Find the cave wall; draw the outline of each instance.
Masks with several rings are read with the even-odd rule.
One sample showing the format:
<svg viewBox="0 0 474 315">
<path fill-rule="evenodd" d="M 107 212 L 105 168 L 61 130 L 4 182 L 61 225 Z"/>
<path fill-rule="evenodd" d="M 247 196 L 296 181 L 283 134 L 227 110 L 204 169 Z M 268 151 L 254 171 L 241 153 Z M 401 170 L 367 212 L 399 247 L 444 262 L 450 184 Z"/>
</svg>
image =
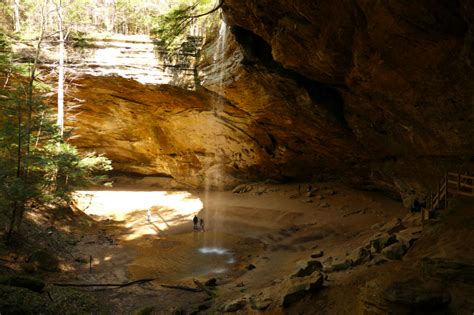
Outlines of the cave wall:
<svg viewBox="0 0 474 315">
<path fill-rule="evenodd" d="M 473 106 L 474 102 L 473 35 L 474 6 L 469 1 L 425 0 L 415 2 L 397 1 L 336 0 L 332 1 L 225 0 L 222 10 L 227 29 L 223 55 L 215 56 L 220 41 L 217 35 L 206 43 L 199 58 L 198 71 L 200 87 L 196 92 L 167 85 L 143 85 L 132 80 L 84 76 L 71 94 L 83 100 L 80 119 L 71 123 L 77 138 L 73 140 L 81 149 L 94 149 L 111 157 L 117 171 L 172 177 L 181 183 L 195 187 L 214 186 L 227 188 L 240 182 L 265 179 L 304 180 L 337 177 L 360 188 L 377 189 L 391 192 L 409 204 L 415 195 L 422 195 L 448 170 L 474 172 L 474 145 Z"/>
<path fill-rule="evenodd" d="M 473 52 L 472 48 L 473 4 L 468 1 L 393 1 L 385 2 L 336 0 L 332 1 L 249 1 L 226 0 L 223 9 L 225 21 L 233 28 L 242 50 L 251 52 L 257 48 L 256 41 L 263 40 L 269 48 L 272 61 L 249 57 L 251 61 L 268 69 L 284 68 L 288 77 L 288 71 L 306 79 L 310 84 L 305 84 L 307 93 L 313 96 L 314 103 L 325 109 L 346 132 L 335 136 L 355 143 L 345 149 L 358 153 L 360 160 L 345 165 L 359 171 L 361 181 L 371 187 L 411 194 L 424 190 L 447 170 L 473 171 L 474 141 L 473 115 L 474 89 Z M 336 90 L 343 100 L 332 112 L 325 96 L 327 90 Z M 322 147 L 336 154 L 335 160 L 347 161 L 344 149 L 326 142 Z M 239 39 L 242 32 L 254 35 L 254 40 Z M 337 116 L 342 109 L 343 120 Z M 281 90 L 274 84 L 274 91 Z"/>
</svg>

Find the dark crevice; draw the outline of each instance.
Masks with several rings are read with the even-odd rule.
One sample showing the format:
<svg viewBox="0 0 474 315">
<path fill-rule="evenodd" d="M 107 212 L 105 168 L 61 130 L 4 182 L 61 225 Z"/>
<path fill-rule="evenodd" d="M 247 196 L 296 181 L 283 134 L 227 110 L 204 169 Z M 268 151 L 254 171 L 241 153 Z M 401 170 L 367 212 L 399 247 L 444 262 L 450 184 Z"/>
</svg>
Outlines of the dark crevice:
<svg viewBox="0 0 474 315">
<path fill-rule="evenodd" d="M 169 178 L 173 179 L 174 178 L 171 174 L 161 173 L 143 174 L 132 172 L 114 170 L 109 172 L 108 171 L 108 175 L 112 177 L 121 176 L 138 179 L 142 179 L 148 177 L 160 177 Z"/>
<path fill-rule="evenodd" d="M 343 127 L 348 128 L 348 125 L 344 117 L 344 101 L 337 87 L 325 84 L 308 78 L 293 70 L 286 69 L 278 62 L 274 60 L 271 51 L 271 46 L 259 36 L 248 30 L 238 26 L 232 26 L 231 31 L 242 50 L 244 57 L 242 64 L 250 66 L 259 65 L 275 72 L 281 76 L 295 81 L 300 85 L 304 86 L 312 100 L 316 103 L 321 106 L 335 118 Z"/>
</svg>

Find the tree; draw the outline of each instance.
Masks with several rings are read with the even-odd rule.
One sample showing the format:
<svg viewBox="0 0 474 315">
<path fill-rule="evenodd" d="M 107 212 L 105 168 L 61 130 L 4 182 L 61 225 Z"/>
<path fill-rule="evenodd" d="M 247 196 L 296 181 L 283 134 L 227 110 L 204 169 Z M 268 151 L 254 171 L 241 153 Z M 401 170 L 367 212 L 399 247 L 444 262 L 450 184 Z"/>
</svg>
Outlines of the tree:
<svg viewBox="0 0 474 315">
<path fill-rule="evenodd" d="M 13 4 L 14 18 L 15 24 L 14 28 L 15 32 L 19 32 L 21 28 L 20 21 L 20 0 L 14 0 Z"/>
<path fill-rule="evenodd" d="M 0 78 L 4 81 L 0 83 L 0 212 L 9 216 L 9 222 L 5 239 L 10 240 L 14 231 L 19 231 L 25 210 L 34 202 L 46 202 L 58 205 L 66 205 L 74 188 L 80 185 L 86 185 L 94 182 L 96 171 L 105 171 L 110 169 L 110 161 L 104 157 L 89 153 L 80 153 L 66 142 L 54 121 L 54 114 L 43 100 L 50 87 L 38 80 L 37 68 L 39 64 L 39 56 L 46 26 L 46 5 L 48 0 L 43 0 L 42 21 L 33 59 L 26 72 L 20 67 L 14 66 L 9 38 L 0 33 Z"/>
<path fill-rule="evenodd" d="M 57 98 L 57 125 L 59 129 L 61 137 L 63 136 L 64 132 L 64 70 L 65 48 L 65 43 L 63 25 L 63 13 L 62 0 L 58 0 L 54 3 L 56 8 L 58 27 L 59 40 L 58 67 L 58 75 Z"/>
<path fill-rule="evenodd" d="M 182 4 L 176 8 L 171 10 L 167 13 L 158 17 L 157 26 L 152 31 L 152 35 L 159 39 L 163 47 L 169 48 L 175 46 L 176 42 L 183 42 L 183 35 L 189 31 L 190 27 L 195 21 L 195 20 L 209 15 L 220 9 L 224 3 L 224 0 L 220 0 L 218 4 L 213 8 L 203 13 L 198 13 L 202 7 L 206 7 L 209 3 L 209 1 L 203 1 L 190 4 Z"/>
</svg>

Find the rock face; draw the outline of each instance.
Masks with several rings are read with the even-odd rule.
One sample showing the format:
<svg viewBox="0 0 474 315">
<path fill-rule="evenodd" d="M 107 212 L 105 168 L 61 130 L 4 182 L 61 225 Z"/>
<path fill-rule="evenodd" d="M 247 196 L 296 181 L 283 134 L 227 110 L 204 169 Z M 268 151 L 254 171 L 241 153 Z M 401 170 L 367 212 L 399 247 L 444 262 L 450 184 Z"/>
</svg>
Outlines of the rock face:
<svg viewBox="0 0 474 315">
<path fill-rule="evenodd" d="M 168 85 L 143 85 L 135 81 L 116 77 L 112 78 L 87 76 L 77 81 L 78 87 L 72 94 L 83 101 L 73 114 L 77 114 L 76 120 L 69 122 L 76 136 L 71 141 L 83 150 L 94 150 L 110 158 L 116 171 L 148 175 L 159 175 L 172 177 L 177 181 L 190 186 L 206 186 L 231 187 L 240 181 L 231 176 L 244 174 L 239 180 L 248 180 L 257 178 L 269 170 L 271 166 L 262 144 L 268 142 L 268 136 L 262 128 L 252 120 L 249 114 L 227 102 L 222 102 L 222 110 L 216 111 L 211 107 L 218 97 L 203 90 L 195 92 Z"/>
<path fill-rule="evenodd" d="M 194 92 L 167 86 L 141 85 L 131 80 L 84 77 L 77 82 L 83 86 L 72 95 L 83 100 L 81 118 L 73 123 L 79 136 L 74 142 L 81 148 L 102 152 L 112 159 L 116 170 L 147 175 L 164 175 L 191 186 L 230 187 L 253 179 L 305 179 L 329 174 L 339 176 L 359 185 L 391 191 L 402 197 L 407 205 L 449 169 L 474 170 L 474 137 L 473 120 L 474 78 L 472 42 L 474 7 L 468 0 L 452 1 L 383 2 L 353 1 L 276 1 L 226 0 L 222 7 L 228 30 L 204 45 L 199 66 L 199 89 Z M 215 55 L 218 47 L 223 50 L 221 55 Z"/>
<path fill-rule="evenodd" d="M 265 83 L 255 84 L 253 90 L 265 84 L 268 92 L 282 102 L 309 95 L 308 102 L 314 106 L 327 109 L 326 126 L 313 129 L 320 138 L 332 133 L 335 138 L 356 139 L 356 151 L 353 145 L 344 149 L 343 141 L 321 141 L 321 146 L 336 154 L 334 161 L 342 158 L 347 162 L 352 163 L 344 153 L 361 151 L 370 155 L 370 161 L 357 159 L 355 167 L 367 166 L 370 181 L 378 187 L 400 192 L 407 198 L 412 192 L 441 174 L 432 171 L 434 165 L 449 168 L 461 162 L 460 167 L 472 169 L 473 140 L 472 109 L 474 81 L 472 41 L 474 10 L 470 1 L 423 1 L 409 4 L 399 1 L 373 3 L 366 1 L 250 1 L 226 0 L 223 8 L 227 23 L 233 26 L 235 36 L 246 53 L 246 61 L 255 69 L 244 77 L 245 71 L 240 70 L 234 75 L 235 81 L 226 88 L 226 96 L 251 75 L 258 75 Z M 285 69 L 286 78 L 291 82 L 303 82 L 299 93 L 291 92 L 267 73 L 279 68 L 276 64 Z M 301 110 L 294 102 L 289 104 L 295 111 Z M 297 80 L 287 78 L 294 73 L 298 73 Z M 272 55 L 262 54 L 264 46 Z M 276 102 L 265 102 L 273 107 Z M 333 130 L 340 128 L 339 134 Z M 258 69 L 263 65 L 265 70 Z"/>
</svg>

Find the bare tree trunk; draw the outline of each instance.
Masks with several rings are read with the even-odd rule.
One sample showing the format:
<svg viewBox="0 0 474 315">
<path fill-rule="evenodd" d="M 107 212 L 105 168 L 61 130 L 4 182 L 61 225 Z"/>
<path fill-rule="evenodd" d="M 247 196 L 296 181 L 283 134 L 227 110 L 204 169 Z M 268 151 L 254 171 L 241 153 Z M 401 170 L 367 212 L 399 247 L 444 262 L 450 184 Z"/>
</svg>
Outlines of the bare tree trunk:
<svg viewBox="0 0 474 315">
<path fill-rule="evenodd" d="M 20 0 L 14 0 L 13 10 L 14 12 L 15 32 L 19 32 L 21 30 L 20 19 Z"/>
<path fill-rule="evenodd" d="M 58 60 L 59 58 L 58 67 L 58 88 L 57 95 L 58 93 L 57 102 L 57 107 L 58 111 L 57 116 L 57 125 L 59 129 L 62 138 L 64 131 L 64 65 L 65 53 L 64 40 L 63 23 L 62 4 L 62 0 L 59 0 L 56 6 L 56 10 L 58 21 L 59 43 L 59 51 Z"/>
<path fill-rule="evenodd" d="M 27 92 L 27 119 L 25 129 L 26 136 L 25 155 L 27 158 L 30 154 L 31 130 L 31 123 L 33 111 L 33 93 L 34 83 L 36 79 L 36 72 L 38 64 L 40 52 L 45 30 L 45 16 L 47 8 L 46 6 L 48 0 L 44 0 L 41 15 L 41 28 L 36 48 L 36 52 L 32 67 L 31 68 Z M 29 166 L 27 160 L 25 160 L 23 168 L 23 174 L 21 174 L 21 137 L 20 139 L 21 131 L 21 118 L 19 115 L 19 143 L 18 156 L 17 177 L 23 176 L 23 180 L 27 188 L 28 180 Z M 25 207 L 25 201 L 22 201 L 19 205 L 17 222 L 16 223 L 18 232 L 19 231 L 24 213 Z"/>
</svg>

